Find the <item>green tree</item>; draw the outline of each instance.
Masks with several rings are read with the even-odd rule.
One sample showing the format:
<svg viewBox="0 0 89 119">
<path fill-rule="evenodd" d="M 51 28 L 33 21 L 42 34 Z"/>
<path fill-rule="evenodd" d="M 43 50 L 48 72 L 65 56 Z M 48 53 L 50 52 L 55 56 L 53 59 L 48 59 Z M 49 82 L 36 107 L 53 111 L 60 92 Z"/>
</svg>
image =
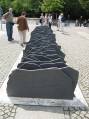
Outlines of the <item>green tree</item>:
<svg viewBox="0 0 89 119">
<path fill-rule="evenodd" d="M 39 12 L 40 4 L 40 0 L 31 0 L 32 9 L 31 7 L 31 9 L 35 11 L 33 12 Z"/>
<path fill-rule="evenodd" d="M 89 0 L 79 0 L 82 7 L 86 12 L 88 15 L 89 13 Z"/>
<path fill-rule="evenodd" d="M 64 0 L 43 0 L 43 2 L 41 6 L 42 13 L 43 12 L 58 12 L 63 11 L 64 5 Z"/>
<path fill-rule="evenodd" d="M 67 16 L 69 14 L 74 17 L 77 17 L 81 14 L 82 10 L 79 0 L 64 0 L 65 3 L 64 8 L 64 12 Z"/>
<path fill-rule="evenodd" d="M 18 13 L 19 11 L 19 13 L 23 11 L 23 10 L 27 11 L 31 10 L 31 0 L 15 0 L 12 2 L 12 6 L 15 12 Z"/>
<path fill-rule="evenodd" d="M 75 18 L 80 16 L 82 15 L 89 16 L 89 0 L 0 0 L 0 6 L 2 7 L 4 12 L 6 12 L 10 6 L 11 7 L 13 8 L 15 13 L 18 14 L 20 14 L 24 9 L 29 14 L 31 15 L 36 14 L 42 11 L 43 12 L 65 12 L 63 13 L 67 16 L 69 14 L 74 18 L 75 16 Z"/>
<path fill-rule="evenodd" d="M 0 4 L 5 12 L 6 11 L 7 11 L 8 8 L 11 7 L 11 0 L 0 0 Z"/>
</svg>

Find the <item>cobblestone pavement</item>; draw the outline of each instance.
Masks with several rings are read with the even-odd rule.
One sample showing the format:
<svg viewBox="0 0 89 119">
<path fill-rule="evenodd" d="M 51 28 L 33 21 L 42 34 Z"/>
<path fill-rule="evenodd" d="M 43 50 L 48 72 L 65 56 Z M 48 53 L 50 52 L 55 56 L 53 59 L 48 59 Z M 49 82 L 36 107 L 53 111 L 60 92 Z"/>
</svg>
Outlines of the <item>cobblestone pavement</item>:
<svg viewBox="0 0 89 119">
<path fill-rule="evenodd" d="M 0 104 L 0 119 L 5 119 L 9 118 L 10 119 L 14 119 L 16 114 L 16 111 L 17 107 L 13 105 L 5 104 L 1 105 L 3 104 Z"/>
<path fill-rule="evenodd" d="M 4 31 L 0 31 L 0 83 L 1 85 L 4 81 L 11 68 L 15 62 L 18 57 L 19 54 L 22 48 L 19 46 L 18 42 L 13 42 L 11 43 L 7 41 L 6 32 L 5 34 L 5 29 L 2 30 Z M 19 37 L 15 38 L 18 39 L 18 38 Z"/>
<path fill-rule="evenodd" d="M 76 27 L 72 27 L 70 28 L 64 29 L 64 33 L 62 33 L 56 32 L 57 39 L 58 45 L 59 43 L 62 47 L 62 50 L 66 55 L 65 61 L 66 59 L 67 63 L 69 64 L 67 65 L 72 67 L 78 71 L 79 71 L 79 85 L 82 91 L 83 95 L 85 98 L 89 106 L 89 34 L 88 36 L 89 32 L 89 29 L 87 28 L 82 27 L 80 28 Z M 89 112 L 88 110 L 84 111 L 81 110 L 83 109 L 77 109 L 77 111 L 74 107 L 73 109 L 69 108 L 69 113 L 71 118 L 74 119 L 89 119 Z"/>
<path fill-rule="evenodd" d="M 86 100 L 89 106 L 89 30 L 86 28 L 80 27 L 82 28 L 74 27 L 66 28 L 64 29 L 64 33 L 57 31 L 57 30 L 54 26 L 53 28 L 55 35 L 56 33 L 56 38 L 59 45 L 61 45 L 62 49 L 66 56 L 65 59 L 67 61 L 68 65 L 79 71 L 79 85 Z M 43 107 L 37 106 L 39 107 L 31 106 L 21 106 L 5 104 L 0 104 L 0 119 L 17 119 L 18 112 L 23 109 L 23 113 L 26 111 L 28 111 L 29 117 L 30 115 L 29 119 L 89 119 L 89 110 L 84 108 L 77 108 L 63 107 L 65 108 L 59 107 Z M 17 42 L 15 43 L 9 43 L 7 42 L 5 34 L 1 36 L 0 37 L 0 41 L 1 39 L 0 46 L 0 85 L 2 85 L 5 79 L 11 68 L 15 62 L 22 49 Z M 16 35 L 16 31 L 14 35 L 16 39 L 18 39 L 18 35 Z M 28 119 L 25 115 L 24 117 L 18 119 L 24 119 L 22 118 Z M 44 112 L 48 112 L 48 113 L 44 113 Z M 52 113 L 49 113 L 50 111 Z M 37 118 L 38 117 L 40 118 Z"/>
</svg>

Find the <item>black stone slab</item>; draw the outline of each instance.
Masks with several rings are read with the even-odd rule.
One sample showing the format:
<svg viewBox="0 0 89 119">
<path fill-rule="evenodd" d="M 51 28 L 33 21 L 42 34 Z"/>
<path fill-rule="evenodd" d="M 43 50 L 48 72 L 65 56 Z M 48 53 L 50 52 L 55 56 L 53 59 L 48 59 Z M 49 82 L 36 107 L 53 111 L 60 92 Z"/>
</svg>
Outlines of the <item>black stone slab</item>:
<svg viewBox="0 0 89 119">
<path fill-rule="evenodd" d="M 26 47 L 24 51 L 23 52 L 23 56 L 20 63 L 17 65 L 17 69 L 12 72 L 9 77 L 9 80 L 7 86 L 7 92 L 9 96 L 14 97 L 14 96 L 17 97 L 40 98 L 59 99 L 73 99 L 74 95 L 74 91 L 76 87 L 78 80 L 78 71 L 75 70 L 67 66 L 65 60 L 64 62 L 65 55 L 61 50 L 61 46 L 58 46 L 56 42 L 55 34 L 53 34 L 52 30 L 51 30 L 46 26 L 39 26 L 38 28 L 37 26 L 31 34 L 31 38 L 30 40 L 26 45 Z"/>
<path fill-rule="evenodd" d="M 53 69 L 37 70 L 30 71 L 26 70 L 20 70 L 18 69 L 12 72 L 12 74 L 10 75 L 7 87 L 7 92 L 9 96 L 22 97 L 39 98 L 44 98 L 61 99 L 73 99 L 73 88 L 74 90 L 73 80 L 69 77 L 60 69 L 55 69 L 51 68 Z"/>
</svg>

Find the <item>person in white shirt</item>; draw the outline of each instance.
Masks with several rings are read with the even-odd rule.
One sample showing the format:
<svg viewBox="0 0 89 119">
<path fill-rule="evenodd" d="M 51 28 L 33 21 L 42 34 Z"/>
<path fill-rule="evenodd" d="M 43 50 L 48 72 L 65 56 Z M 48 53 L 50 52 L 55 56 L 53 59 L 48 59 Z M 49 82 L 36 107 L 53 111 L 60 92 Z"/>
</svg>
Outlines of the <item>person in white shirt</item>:
<svg viewBox="0 0 89 119">
<path fill-rule="evenodd" d="M 63 21 L 64 20 L 62 20 L 64 16 L 63 17 L 63 13 L 61 13 L 58 18 L 58 31 L 63 31 L 63 25 L 64 27 Z"/>
<path fill-rule="evenodd" d="M 50 29 L 51 29 L 52 21 L 52 16 L 53 15 L 49 14 L 48 19 L 48 24 Z"/>
<path fill-rule="evenodd" d="M 44 23 L 45 26 L 49 25 L 48 24 L 48 16 L 49 15 L 45 14 Z"/>
</svg>

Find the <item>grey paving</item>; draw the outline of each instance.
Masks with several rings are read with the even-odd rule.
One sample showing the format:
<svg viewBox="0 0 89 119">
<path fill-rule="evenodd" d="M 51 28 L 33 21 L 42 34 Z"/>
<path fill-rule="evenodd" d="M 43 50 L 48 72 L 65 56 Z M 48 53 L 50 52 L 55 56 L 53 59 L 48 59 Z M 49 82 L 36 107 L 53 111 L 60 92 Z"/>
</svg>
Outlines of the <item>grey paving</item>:
<svg viewBox="0 0 89 119">
<path fill-rule="evenodd" d="M 0 83 L 4 82 L 5 79 L 10 70 L 17 58 L 22 48 L 20 47 L 18 43 L 13 42 L 11 43 L 7 41 L 6 34 L 4 30 L 3 33 L 0 37 Z"/>
<path fill-rule="evenodd" d="M 5 104 L 1 105 L 3 104 L 0 104 L 0 119 L 7 119 L 5 118 L 13 119 L 15 117 L 16 113 L 16 111 L 17 107 L 13 105 Z"/>
<path fill-rule="evenodd" d="M 82 26 L 81 28 L 75 27 L 77 28 L 71 26 L 70 28 L 64 28 L 65 32 L 63 33 L 59 32 L 56 27 L 53 27 L 54 33 L 56 34 L 57 42 L 62 46 L 62 50 L 66 55 L 65 61 L 66 60 L 68 64 L 68 65 L 75 69 L 79 71 L 79 84 L 83 94 L 83 95 L 89 105 L 89 38 L 88 36 L 89 32 L 87 28 L 83 28 Z M 26 106 L 18 105 L 0 104 L 0 119 L 24 119 L 22 118 L 29 119 L 89 119 L 89 113 L 88 109 L 82 108 L 77 108 L 63 107 L 65 108 L 59 107 L 50 107 L 32 106 Z M 6 77 L 8 74 L 8 73 L 15 62 L 18 56 L 22 50 L 18 43 L 8 43 L 6 37 L 5 33 L 4 35 L 0 36 L 0 76 L 0 85 L 2 85 L 2 84 L 6 78 Z M 17 32 L 15 32 L 15 34 L 14 35 L 16 40 L 18 39 L 18 35 L 16 35 Z M 22 115 L 23 113 L 24 117 Z M 14 29 L 16 30 L 16 28 Z"/>
<path fill-rule="evenodd" d="M 67 29 L 67 33 L 69 33 L 69 35 L 61 34 L 59 35 L 58 31 L 57 34 L 60 38 L 61 37 L 58 41 L 58 38 L 57 41 L 60 45 L 61 43 L 62 48 L 66 55 L 66 58 L 67 62 L 69 65 L 70 66 L 79 71 L 79 84 L 83 94 L 89 104 L 89 94 L 88 96 L 89 92 L 89 40 L 86 38 L 88 38 L 88 29 L 84 28 L 83 30 L 83 26 L 82 28 L 75 28 Z M 84 37 L 82 37 L 82 33 L 83 34 L 86 33 L 87 35 Z M 79 33 L 80 31 L 81 35 Z M 62 37 L 65 36 L 64 38 Z"/>
<path fill-rule="evenodd" d="M 88 34 L 89 32 L 87 28 L 82 27 L 80 28 L 72 27 L 70 28 L 66 28 L 63 33 L 56 32 L 57 37 L 57 41 L 62 47 L 63 52 L 65 52 L 66 56 L 65 60 L 67 61 L 68 65 L 79 71 L 79 84 L 82 91 L 83 95 L 85 98 L 88 104 L 89 104 L 89 41 Z M 82 109 L 78 109 L 76 112 L 76 108 L 75 110 L 74 108 L 72 112 L 70 108 L 69 110 L 71 118 L 82 119 L 82 118 L 87 119 L 89 118 L 88 110 L 86 111 L 82 111 Z M 87 35 L 82 35 L 85 34 Z"/>
</svg>

